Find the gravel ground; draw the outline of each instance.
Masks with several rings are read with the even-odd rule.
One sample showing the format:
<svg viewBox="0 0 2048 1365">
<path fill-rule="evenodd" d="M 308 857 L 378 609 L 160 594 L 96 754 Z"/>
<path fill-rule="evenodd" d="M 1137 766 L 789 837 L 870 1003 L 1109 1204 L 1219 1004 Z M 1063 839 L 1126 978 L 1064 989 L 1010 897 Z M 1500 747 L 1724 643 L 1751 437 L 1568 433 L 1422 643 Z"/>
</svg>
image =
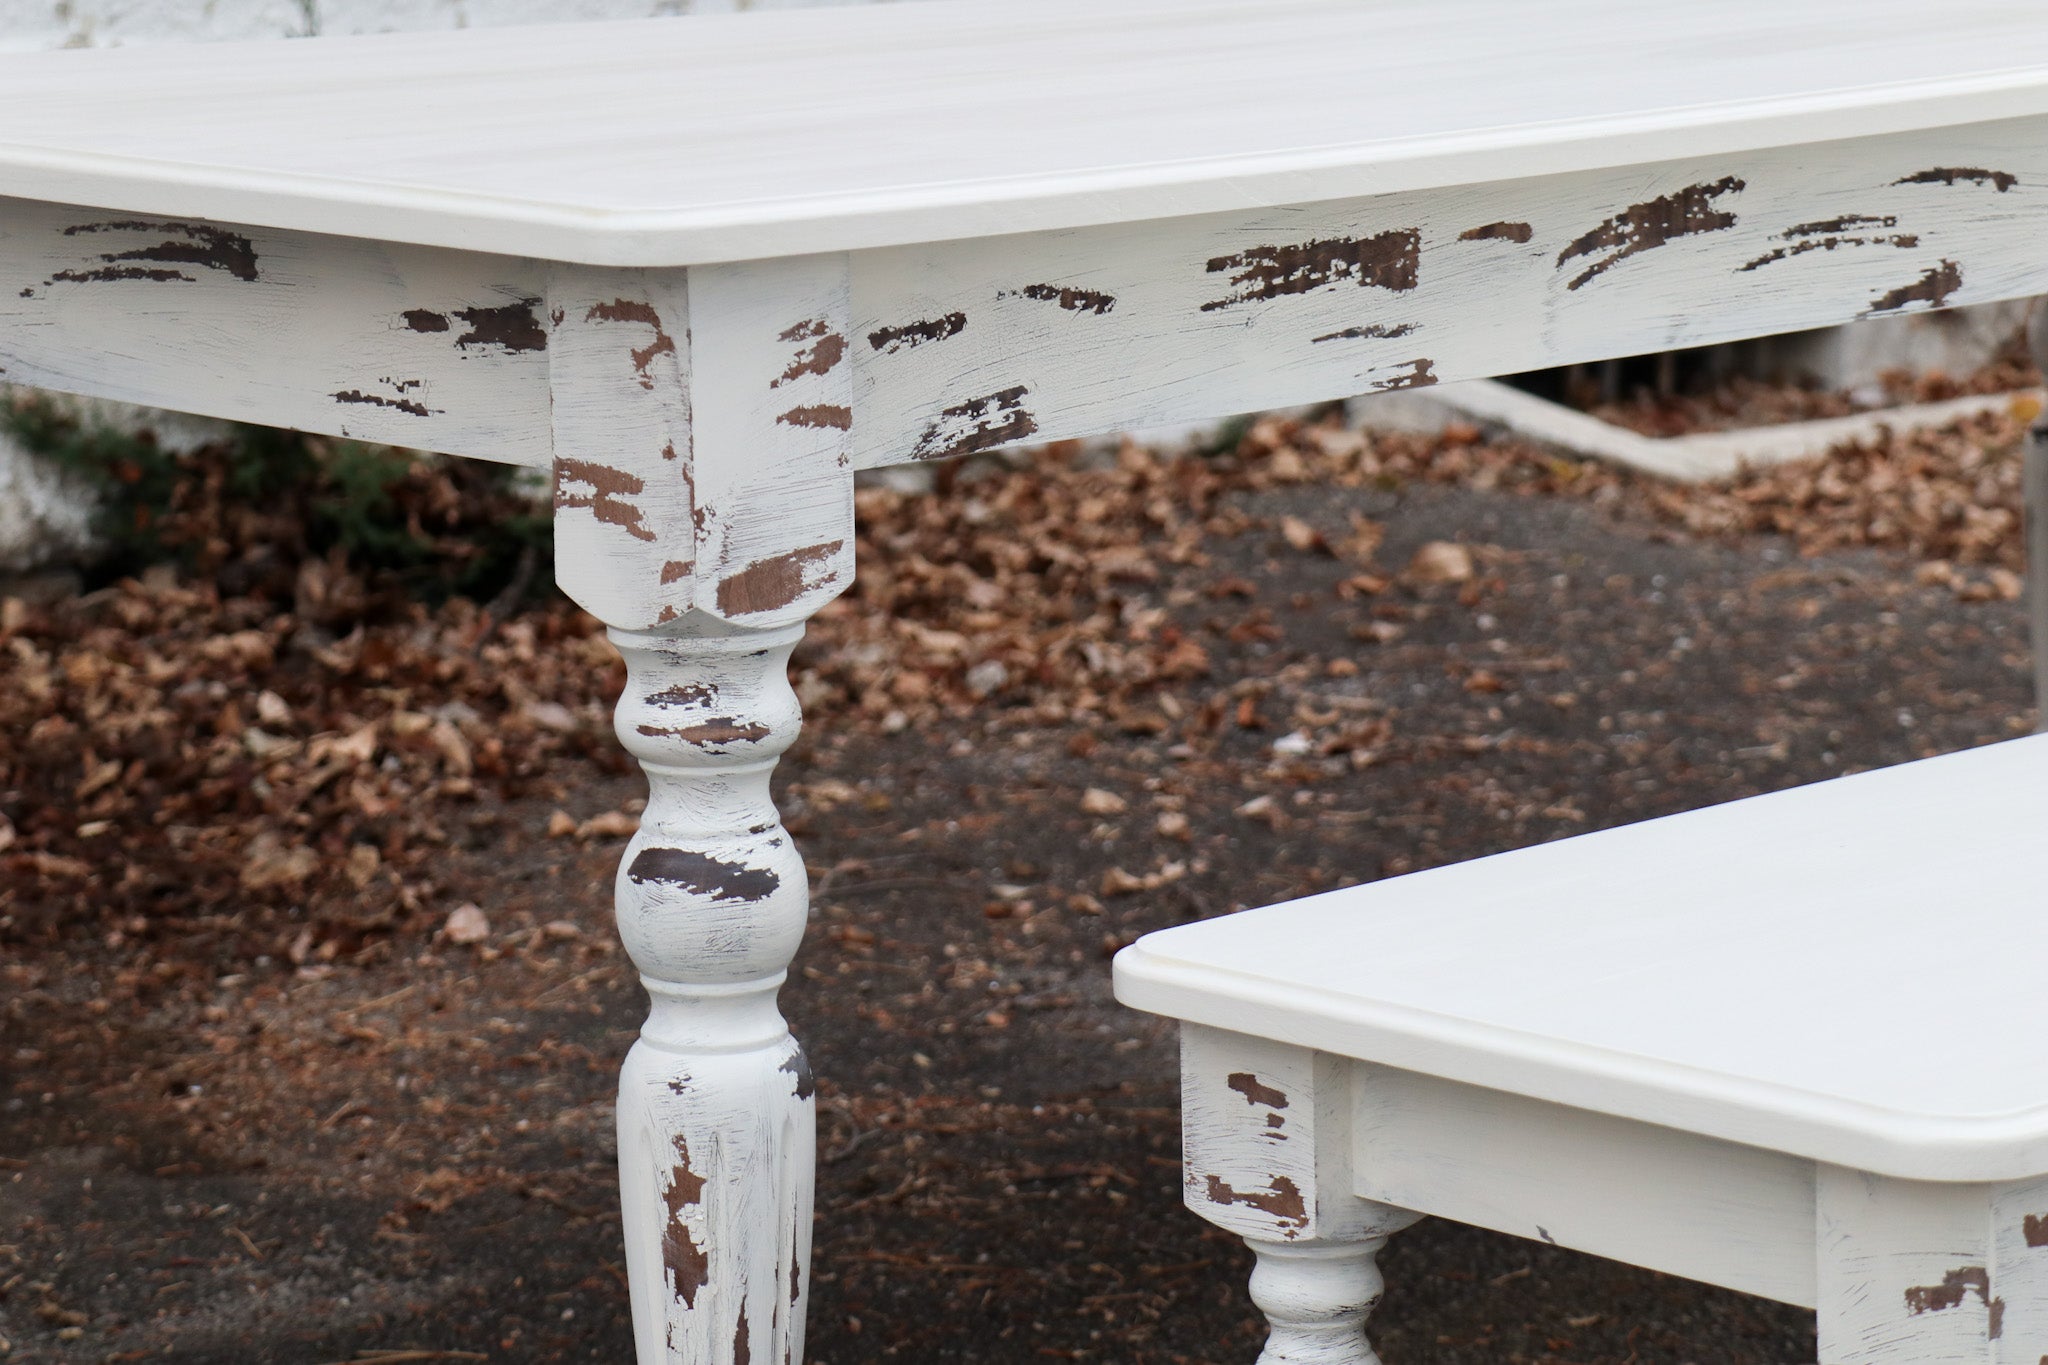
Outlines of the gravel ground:
<svg viewBox="0 0 2048 1365">
<path fill-rule="evenodd" d="M 816 912 L 784 1003 L 819 1075 L 822 1163 L 809 1356 L 824 1365 L 883 1361 L 1249 1362 L 1262 1332 L 1243 1293 L 1248 1256 L 1180 1207 L 1170 1030 L 1109 999 L 1109 955 L 1136 935 L 1175 922 L 2007 737 L 2031 725 L 2011 536 L 1937 506 L 1933 525 L 1870 528 L 1807 553 L 1759 521 L 1787 517 L 1792 477 L 1692 499 L 1457 436 L 1435 451 L 1368 460 L 1339 437 L 1257 432 L 1211 487 L 1129 456 L 1107 474 L 989 472 L 921 512 L 913 499 L 865 501 L 861 597 L 824 617 L 798 656 L 811 721 L 778 787 L 813 870 Z M 612 1076 L 644 1006 L 608 926 L 609 879 L 641 787 L 603 738 L 603 700 L 618 684 L 586 624 L 557 605 L 482 626 L 456 607 L 388 627 L 434 665 L 360 658 L 388 637 L 271 630 L 277 647 L 212 661 L 224 689 L 189 733 L 227 736 L 192 762 L 219 783 L 204 811 L 178 805 L 200 782 L 138 749 L 138 770 L 59 695 L 0 725 L 0 1360 L 560 1363 L 630 1358 L 610 1138 Z M 1742 1362 L 1812 1359 L 1811 1315 L 1566 1252 L 1431 1221 L 1393 1239 L 1373 1335 L 1387 1362 Z M 190 589 L 163 579 L 0 619 L 27 696 L 25 646 L 85 691 L 61 640 L 91 636 L 101 657 L 126 656 Z M 1952 440 L 1951 482 L 1998 498 L 2015 429 Z M 462 904 L 486 917 L 480 943 L 436 933 Z M 1924 467 L 1925 449 L 1850 457 L 1888 469 Z M 233 602 L 191 609 L 195 652 Z M 351 801 L 358 843 L 319 843 Z M 118 788 L 155 794 L 83 813 Z"/>
</svg>

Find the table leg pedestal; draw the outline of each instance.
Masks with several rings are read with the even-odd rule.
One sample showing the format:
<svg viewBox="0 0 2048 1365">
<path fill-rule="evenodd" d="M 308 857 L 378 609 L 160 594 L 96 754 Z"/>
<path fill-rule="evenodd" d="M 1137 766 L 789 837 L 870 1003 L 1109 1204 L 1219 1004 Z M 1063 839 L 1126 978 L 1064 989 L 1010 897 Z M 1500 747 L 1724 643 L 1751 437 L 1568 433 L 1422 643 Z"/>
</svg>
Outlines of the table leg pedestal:
<svg viewBox="0 0 2048 1365">
<path fill-rule="evenodd" d="M 1355 1068 L 1340 1057 L 1188 1023 L 1182 1029 L 1183 1142 L 1186 1204 L 1200 1216 L 1244 1238 L 1258 1259 L 1251 1279 L 1251 1295 L 1271 1325 L 1260 1365 L 1378 1365 L 1363 1326 L 1379 1300 L 1383 1282 L 1374 1259 L 1391 1235 L 1418 1220 L 1419 1214 L 1360 1198 L 1355 1192 L 1351 1162 Z"/>
<path fill-rule="evenodd" d="M 1365 1335 L 1365 1321 L 1380 1299 L 1384 1283 L 1375 1260 L 1389 1233 L 1351 1239 L 1278 1242 L 1246 1238 L 1257 1258 L 1250 1280 L 1251 1298 L 1268 1320 L 1270 1333 L 1259 1359 L 1260 1365 L 1377 1365 L 1378 1360 Z"/>
<path fill-rule="evenodd" d="M 815 1115 L 810 1067 L 777 1008 L 776 994 L 803 932 L 809 903 L 806 870 L 769 797 L 770 771 L 797 731 L 800 713 L 785 670 L 802 626 L 750 631 L 693 614 L 653 631 L 611 631 L 629 669 L 616 730 L 650 777 L 650 801 L 617 875 L 619 932 L 651 996 L 650 1015 L 623 1068 L 618 1113 L 624 1234 L 640 1365 L 800 1365 L 802 1355 L 815 1151 Z"/>
</svg>

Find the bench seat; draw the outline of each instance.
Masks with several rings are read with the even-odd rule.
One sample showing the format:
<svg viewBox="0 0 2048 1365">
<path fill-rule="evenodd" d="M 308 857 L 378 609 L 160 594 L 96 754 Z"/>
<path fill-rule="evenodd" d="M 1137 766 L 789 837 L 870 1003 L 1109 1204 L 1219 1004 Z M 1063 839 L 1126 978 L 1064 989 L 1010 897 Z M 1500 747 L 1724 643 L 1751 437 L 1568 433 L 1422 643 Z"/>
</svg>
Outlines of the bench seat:
<svg viewBox="0 0 2048 1365">
<path fill-rule="evenodd" d="M 2039 1359 L 2048 1354 L 2048 941 L 2048 736 L 2037 736 L 1776 793 L 1154 933 L 1119 954 L 1115 988 L 1124 1004 L 1183 1020 L 1189 1203 L 1257 1242 L 1369 1242 L 1418 1213 L 1438 1213 L 1822 1308 L 1823 1359 Z M 1933 1330 L 1960 1336 L 1928 1355 Z"/>
</svg>

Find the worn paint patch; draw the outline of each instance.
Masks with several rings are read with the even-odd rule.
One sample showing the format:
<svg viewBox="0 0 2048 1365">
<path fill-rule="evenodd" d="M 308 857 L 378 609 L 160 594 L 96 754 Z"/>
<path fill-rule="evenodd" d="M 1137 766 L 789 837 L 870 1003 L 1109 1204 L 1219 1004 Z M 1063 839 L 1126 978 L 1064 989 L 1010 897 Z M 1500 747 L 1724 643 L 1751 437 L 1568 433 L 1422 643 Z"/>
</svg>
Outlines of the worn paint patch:
<svg viewBox="0 0 2048 1365">
<path fill-rule="evenodd" d="M 758 902 L 773 894 L 780 887 L 780 877 L 774 871 L 718 858 L 690 850 L 650 847 L 642 849 L 627 867 L 627 875 L 636 885 L 651 882 L 677 887 L 683 891 L 717 901 Z"/>
<path fill-rule="evenodd" d="M 1892 182 L 1893 185 L 1941 184 L 1952 187 L 1959 182 L 1990 184 L 2000 193 L 2005 193 L 2018 184 L 2018 178 L 2010 173 L 1983 168 L 1965 167 L 1937 167 L 1921 171 Z"/>
<path fill-rule="evenodd" d="M 1559 268 L 1576 259 L 1594 257 L 1592 263 L 1569 282 L 1568 288 L 1575 291 L 1627 259 L 1684 237 L 1733 228 L 1737 220 L 1735 213 L 1713 207 L 1714 201 L 1725 195 L 1739 192 L 1747 186 L 1739 177 L 1729 176 L 1708 184 L 1697 184 L 1629 207 L 1570 243 L 1557 258 Z"/>
<path fill-rule="evenodd" d="M 850 429 L 852 416 L 850 408 L 844 405 L 816 404 L 795 407 L 777 416 L 776 423 L 802 427 L 830 429 L 845 431 Z"/>
<path fill-rule="evenodd" d="M 2029 1214 L 2024 1217 L 2022 1228 L 2025 1245 L 2031 1248 L 2040 1248 L 2048 1245 L 2048 1215 L 2039 1215 Z"/>
<path fill-rule="evenodd" d="M 1992 1302 L 1988 1272 L 1984 1266 L 1965 1266 L 1946 1272 L 1940 1285 L 1908 1287 L 1904 1292 L 1905 1305 L 1910 1313 L 1915 1315 L 1952 1309 L 1962 1303 L 1966 1293 L 1974 1292 L 1988 1309 Z"/>
<path fill-rule="evenodd" d="M 808 590 L 818 585 L 808 582 L 809 572 L 816 565 L 827 562 L 844 547 L 843 539 L 799 549 L 757 561 L 719 582 L 717 597 L 720 611 L 728 616 L 745 616 L 783 609 L 795 602 Z"/>
<path fill-rule="evenodd" d="M 671 686 L 650 694 L 646 698 L 648 704 L 659 707 L 671 707 L 708 705 L 717 697 L 717 689 L 707 684 L 688 683 Z"/>
<path fill-rule="evenodd" d="M 193 266 L 250 282 L 258 280 L 257 256 L 249 237 L 210 225 L 170 221 L 122 220 L 65 227 L 65 237 L 108 233 L 157 235 L 162 239 L 148 245 L 103 253 L 98 258 L 105 264 L 92 270 L 59 272 L 48 281 L 95 282 L 132 280 L 196 282 L 197 277 L 175 267 Z"/>
<path fill-rule="evenodd" d="M 1531 223 L 1519 221 L 1500 221 L 1468 229 L 1459 234 L 1460 241 L 1504 240 L 1518 244 L 1526 244 L 1532 240 L 1533 230 Z"/>
<path fill-rule="evenodd" d="M 556 510 L 589 509 L 598 522 L 618 527 L 636 539 L 651 543 L 657 539 L 655 532 L 647 526 L 640 509 L 628 500 L 644 493 L 644 481 L 629 472 L 595 462 L 557 457 L 554 466 L 555 483 L 553 504 Z"/>
<path fill-rule="evenodd" d="M 1312 343 L 1321 343 L 1335 340 L 1352 339 L 1391 339 L 1409 336 L 1417 330 L 1417 325 L 1410 323 L 1388 325 L 1379 324 L 1356 326 L 1312 338 Z"/>
<path fill-rule="evenodd" d="M 1919 246 L 1918 234 L 1885 234 L 1882 230 L 1897 226 L 1896 216 L 1844 215 L 1839 217 L 1796 225 L 1778 235 L 1791 245 L 1777 247 L 1738 268 L 1744 273 L 1770 264 L 1816 251 L 1833 251 L 1843 247 L 1877 245 L 1909 249 Z"/>
<path fill-rule="evenodd" d="M 719 717 L 688 726 L 667 727 L 644 724 L 637 726 L 638 733 L 650 737 L 666 737 L 704 746 L 723 747 L 741 743 L 757 742 L 769 736 L 770 726 L 757 722 L 745 722 L 729 717 Z"/>
<path fill-rule="evenodd" d="M 586 312 L 585 321 L 636 323 L 648 327 L 653 333 L 653 340 L 645 347 L 631 349 L 631 361 L 637 380 L 643 389 L 651 390 L 654 386 L 652 367 L 654 360 L 661 355 L 676 355 L 675 340 L 666 332 L 659 315 L 652 305 L 644 301 L 617 298 L 611 302 L 592 305 Z"/>
<path fill-rule="evenodd" d="M 1433 361 L 1427 358 L 1418 358 L 1406 363 L 1407 367 L 1404 371 L 1374 383 L 1369 391 L 1374 393 L 1432 386 L 1440 381 L 1433 369 Z"/>
<path fill-rule="evenodd" d="M 450 330 L 451 324 L 447 315 L 427 309 L 412 309 L 403 311 L 401 315 L 409 329 L 421 333 L 444 333 Z"/>
<path fill-rule="evenodd" d="M 502 306 L 465 308 L 453 310 L 453 316 L 463 321 L 468 327 L 455 341 L 457 347 L 496 347 L 509 352 L 541 351 L 546 349 L 548 337 L 536 311 L 541 302 L 537 297 Z"/>
<path fill-rule="evenodd" d="M 967 324 L 965 313 L 954 311 L 937 318 L 880 328 L 869 333 L 867 338 L 874 351 L 891 354 L 931 342 L 943 340 L 959 333 Z"/>
<path fill-rule="evenodd" d="M 1348 282 L 1403 292 L 1416 288 L 1419 278 L 1420 232 L 1414 228 L 1355 238 L 1318 239 L 1296 244 L 1258 246 L 1241 253 L 1209 259 L 1207 273 L 1229 273 L 1233 294 L 1201 304 L 1201 311 L 1214 311 L 1250 302 L 1306 292 L 1326 286 Z"/>
<path fill-rule="evenodd" d="M 692 574 L 694 567 L 694 560 L 669 560 L 664 562 L 660 569 L 659 578 L 660 583 L 665 586 L 684 580 Z"/>
<path fill-rule="evenodd" d="M 1024 286 L 1016 291 L 1002 291 L 997 297 L 1017 296 L 1036 301 L 1053 303 L 1067 311 L 1088 313 L 1100 316 L 1112 312 L 1117 301 L 1114 296 L 1099 290 L 1039 283 Z"/>
<path fill-rule="evenodd" d="M 696 1241 L 686 1222 L 684 1211 L 700 1204 L 706 1181 L 694 1172 L 686 1140 L 681 1134 L 674 1139 L 677 1154 L 664 1200 L 667 1214 L 662 1243 L 664 1263 L 673 1278 L 675 1291 L 687 1307 L 694 1309 L 698 1292 L 708 1283 L 709 1273 L 708 1253 Z"/>
<path fill-rule="evenodd" d="M 913 460 L 940 459 L 983 451 L 1028 437 L 1038 429 L 1035 418 L 1022 404 L 1029 391 L 1021 384 L 943 409 L 922 433 L 910 454 Z"/>
<path fill-rule="evenodd" d="M 1951 295 L 1963 286 L 1961 268 L 1955 261 L 1944 259 L 1936 266 L 1924 271 L 1920 279 L 1911 284 L 1888 291 L 1873 301 L 1865 313 L 1876 314 L 1896 311 L 1915 303 L 1926 303 L 1932 308 L 1942 307 Z"/>
<path fill-rule="evenodd" d="M 788 342 L 811 342 L 798 350 L 796 356 L 780 376 L 770 381 L 771 389 L 807 376 L 822 376 L 837 366 L 846 354 L 845 338 L 829 328 L 824 321 L 812 319 L 795 325 L 779 334 L 779 339 Z"/>
<path fill-rule="evenodd" d="M 1294 1224 L 1286 1233 L 1290 1238 L 1307 1225 L 1308 1217 L 1304 1197 L 1296 1183 L 1284 1176 L 1275 1177 L 1267 1190 L 1239 1191 L 1218 1176 L 1206 1176 L 1206 1196 L 1211 1203 L 1219 1205 L 1239 1205 L 1263 1212 L 1283 1223 Z"/>
<path fill-rule="evenodd" d="M 1288 1108 L 1289 1098 L 1285 1092 L 1261 1082 L 1252 1072 L 1231 1073 L 1226 1080 L 1227 1088 L 1243 1096 L 1249 1104 L 1262 1105 L 1275 1109 Z"/>
<path fill-rule="evenodd" d="M 435 411 L 415 399 L 400 397 L 396 398 L 366 393 L 353 389 L 337 392 L 331 395 L 338 403 L 357 404 L 385 407 L 411 415 L 424 417 L 433 415 Z"/>
<path fill-rule="evenodd" d="M 813 1070 L 801 1045 L 795 1047 L 789 1057 L 779 1066 L 778 1070 L 792 1075 L 794 1079 L 793 1096 L 800 1100 L 809 1100 L 815 1094 L 815 1080 Z M 791 1285 L 794 1292 L 794 1278 Z"/>
<path fill-rule="evenodd" d="M 744 1300 L 742 1300 L 736 1325 L 732 1356 L 733 1365 L 750 1365 L 751 1355 L 751 1336 L 749 1320 Z"/>
</svg>

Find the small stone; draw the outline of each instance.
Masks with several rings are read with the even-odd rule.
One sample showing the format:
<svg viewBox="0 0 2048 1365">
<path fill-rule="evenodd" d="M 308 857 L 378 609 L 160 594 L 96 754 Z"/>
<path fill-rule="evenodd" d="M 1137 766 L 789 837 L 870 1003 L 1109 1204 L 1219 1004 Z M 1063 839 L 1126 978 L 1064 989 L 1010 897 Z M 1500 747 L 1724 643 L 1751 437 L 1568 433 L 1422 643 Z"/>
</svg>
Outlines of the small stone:
<svg viewBox="0 0 2048 1365">
<path fill-rule="evenodd" d="M 1470 549 L 1454 542 L 1434 541 L 1424 545 L 1416 551 L 1407 568 L 1406 577 L 1415 583 L 1462 583 L 1473 579 L 1477 570 Z"/>
<path fill-rule="evenodd" d="M 1010 678 L 1005 664 L 998 660 L 985 660 L 967 669 L 963 681 L 970 694 L 977 699 L 985 698 L 1004 687 Z"/>
<path fill-rule="evenodd" d="M 566 838 L 576 834 L 578 826 L 577 821 L 565 811 L 558 809 L 550 815 L 546 832 L 550 838 Z"/>
<path fill-rule="evenodd" d="M 290 724 L 293 718 L 293 713 L 289 705 L 275 692 L 267 689 L 259 692 L 256 701 L 257 718 L 266 725 L 281 727 Z"/>
<path fill-rule="evenodd" d="M 1124 813 L 1128 803 L 1121 797 L 1107 790 L 1090 787 L 1084 792 L 1080 804 L 1082 812 L 1094 816 L 1112 816 Z"/>
<path fill-rule="evenodd" d="M 473 945 L 483 941 L 489 937 L 490 931 L 488 920 L 479 906 L 473 903 L 465 903 L 452 910 L 443 926 L 442 934 L 449 942 L 460 945 Z"/>
</svg>

